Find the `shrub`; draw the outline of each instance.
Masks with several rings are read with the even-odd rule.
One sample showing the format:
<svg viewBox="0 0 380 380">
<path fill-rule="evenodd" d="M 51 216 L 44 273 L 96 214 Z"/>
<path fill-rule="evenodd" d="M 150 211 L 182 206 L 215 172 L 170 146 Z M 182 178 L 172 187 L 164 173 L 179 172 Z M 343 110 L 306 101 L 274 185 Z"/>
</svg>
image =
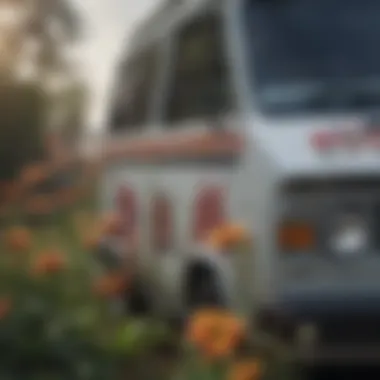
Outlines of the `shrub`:
<svg viewBox="0 0 380 380">
<path fill-rule="evenodd" d="M 70 253 L 60 246 L 42 243 L 40 238 L 24 227 L 13 227 L 3 235 L 0 250 L 0 349 L 2 353 L 0 357 L 0 379 L 86 379 L 91 380 L 124 378 L 125 364 L 128 358 L 140 356 L 156 341 L 157 330 L 151 322 L 129 320 L 122 314 L 114 312 L 110 306 L 111 299 L 129 284 L 119 274 L 99 275 L 94 263 L 84 252 Z"/>
<path fill-rule="evenodd" d="M 174 380 L 194 380 L 198 379 L 209 380 L 229 380 L 294 379 L 291 365 L 278 342 L 265 342 L 259 339 L 251 340 L 248 335 L 249 331 L 243 319 L 223 309 L 208 309 L 196 312 L 189 320 L 184 336 L 184 348 L 183 359 L 179 364 Z M 256 337 L 262 338 L 258 332 Z"/>
</svg>

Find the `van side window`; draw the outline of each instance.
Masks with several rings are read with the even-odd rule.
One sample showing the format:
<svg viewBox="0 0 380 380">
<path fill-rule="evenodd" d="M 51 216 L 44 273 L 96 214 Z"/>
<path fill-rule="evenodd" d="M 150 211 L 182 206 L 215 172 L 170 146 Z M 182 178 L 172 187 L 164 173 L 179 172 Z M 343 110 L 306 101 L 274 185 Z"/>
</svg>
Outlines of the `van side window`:
<svg viewBox="0 0 380 380">
<path fill-rule="evenodd" d="M 188 25 L 180 31 L 176 44 L 176 51 L 173 58 L 175 63 L 170 81 L 165 120 L 173 122 L 194 118 L 214 116 L 229 109 L 230 103 L 230 94 L 227 61 L 223 41 L 223 26 L 221 16 L 216 14 L 207 14 Z"/>
<path fill-rule="evenodd" d="M 111 105 L 110 124 L 111 131 L 136 130 L 143 128 L 147 121 L 157 76 L 158 62 L 158 49 L 155 47 L 144 51 L 138 55 L 133 57 L 121 66 L 115 86 L 116 94 Z"/>
</svg>

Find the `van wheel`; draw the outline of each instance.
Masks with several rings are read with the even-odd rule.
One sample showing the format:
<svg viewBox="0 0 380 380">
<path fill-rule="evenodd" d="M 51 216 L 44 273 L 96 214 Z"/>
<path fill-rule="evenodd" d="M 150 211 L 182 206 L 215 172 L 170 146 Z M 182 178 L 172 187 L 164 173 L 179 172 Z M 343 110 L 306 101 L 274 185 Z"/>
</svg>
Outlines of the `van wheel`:
<svg viewBox="0 0 380 380">
<path fill-rule="evenodd" d="M 225 307 L 221 291 L 217 284 L 217 275 L 215 271 L 206 264 L 198 262 L 191 265 L 188 271 L 186 284 L 185 295 L 186 301 L 185 299 L 189 314 L 200 308 L 209 307 Z"/>
</svg>

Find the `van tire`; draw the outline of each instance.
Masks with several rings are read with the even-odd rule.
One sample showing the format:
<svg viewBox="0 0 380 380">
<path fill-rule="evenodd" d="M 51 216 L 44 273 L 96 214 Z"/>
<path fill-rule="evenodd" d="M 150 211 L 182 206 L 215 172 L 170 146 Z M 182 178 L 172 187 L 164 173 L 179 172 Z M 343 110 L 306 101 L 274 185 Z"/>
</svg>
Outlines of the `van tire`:
<svg viewBox="0 0 380 380">
<path fill-rule="evenodd" d="M 216 271 L 208 265 L 206 263 L 198 261 L 191 264 L 186 271 L 185 279 L 185 288 L 184 292 L 185 296 L 185 303 L 189 314 L 200 308 L 209 307 L 221 307 L 225 306 L 221 290 L 218 286 L 217 275 Z"/>
</svg>

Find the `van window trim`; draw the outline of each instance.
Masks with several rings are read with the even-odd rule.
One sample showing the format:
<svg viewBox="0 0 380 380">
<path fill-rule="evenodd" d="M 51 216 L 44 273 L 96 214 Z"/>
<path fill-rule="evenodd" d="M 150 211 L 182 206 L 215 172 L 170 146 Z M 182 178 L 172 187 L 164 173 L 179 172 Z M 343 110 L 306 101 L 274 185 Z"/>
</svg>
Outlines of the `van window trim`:
<svg viewBox="0 0 380 380">
<path fill-rule="evenodd" d="M 173 63 L 171 59 L 173 56 L 173 33 L 168 33 L 160 38 L 160 43 L 161 49 L 159 71 L 157 76 L 156 87 L 152 97 L 152 103 L 150 119 L 150 123 L 152 126 L 151 130 L 158 131 L 162 129 L 163 113 L 168 95 L 169 86 L 171 69 L 173 67 Z"/>
<path fill-rule="evenodd" d="M 255 87 L 256 87 L 254 79 L 250 73 L 248 56 L 249 46 L 249 42 L 246 31 L 246 26 L 244 22 L 243 11 L 246 0 L 232 0 L 230 7 L 233 12 L 230 12 L 229 26 L 234 34 L 235 36 L 235 42 L 232 46 L 235 52 L 235 57 L 240 68 L 236 74 L 237 85 L 240 89 L 241 92 L 237 92 L 239 107 L 242 114 L 249 115 L 254 115 L 259 118 L 263 116 L 258 106 L 258 101 L 255 95 Z"/>
<path fill-rule="evenodd" d="M 153 39 L 150 43 L 145 44 L 139 49 L 133 50 L 133 54 L 123 54 L 120 62 L 116 69 L 117 73 L 113 88 L 118 85 L 118 81 L 124 72 L 123 67 L 126 71 L 128 66 L 134 62 L 145 53 L 149 52 L 153 52 L 156 58 L 155 70 L 152 89 L 149 92 L 147 107 L 147 111 L 144 118 L 144 122 L 137 125 L 125 124 L 116 131 L 109 132 L 115 136 L 139 136 L 151 131 L 154 117 L 154 99 L 158 90 L 158 85 L 162 69 L 162 58 L 164 53 L 162 37 L 157 39 Z M 109 111 L 111 113 L 116 100 L 113 95 L 112 97 L 111 95 Z M 126 77 L 132 71 L 128 70 Z M 112 125 L 107 127 L 112 129 Z"/>
<path fill-rule="evenodd" d="M 168 102 L 172 88 L 174 77 L 175 59 L 178 52 L 178 45 L 183 32 L 199 17 L 215 16 L 219 17 L 222 24 L 223 47 L 225 55 L 227 56 L 230 48 L 226 34 L 229 27 L 226 12 L 227 10 L 224 2 L 219 2 L 219 6 L 215 6 L 216 2 L 212 2 L 205 8 L 203 8 L 191 15 L 191 17 L 185 19 L 182 23 L 178 23 L 170 32 L 170 36 L 168 40 L 169 47 L 167 54 L 169 54 L 169 64 L 166 68 L 167 74 L 167 80 L 162 92 L 162 106 L 159 113 L 159 123 L 163 131 L 169 131 L 173 132 L 180 131 L 185 131 L 190 129 L 195 130 L 210 130 L 208 126 L 203 126 L 199 128 L 189 127 L 194 123 L 212 123 L 222 118 L 229 118 L 236 114 L 237 105 L 235 96 L 236 86 L 233 73 L 233 68 L 227 70 L 227 81 L 230 88 L 230 100 L 231 109 L 213 116 L 205 117 L 196 116 L 177 121 L 170 122 L 165 118 Z M 168 127 L 169 124 L 179 126 L 175 128 Z"/>
</svg>

